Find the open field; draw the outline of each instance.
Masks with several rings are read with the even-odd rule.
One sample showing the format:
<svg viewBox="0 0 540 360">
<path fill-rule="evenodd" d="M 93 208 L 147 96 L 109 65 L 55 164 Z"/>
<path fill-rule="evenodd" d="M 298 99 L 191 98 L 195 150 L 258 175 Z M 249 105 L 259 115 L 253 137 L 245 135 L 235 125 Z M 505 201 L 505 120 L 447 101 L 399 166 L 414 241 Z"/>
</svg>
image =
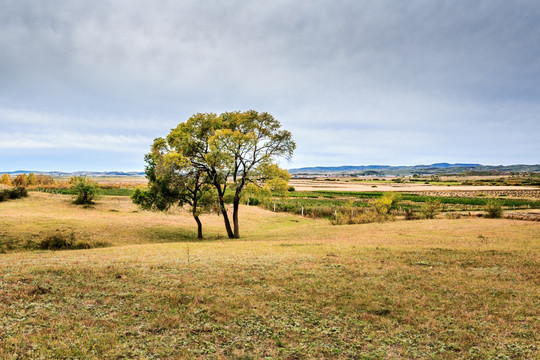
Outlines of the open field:
<svg viewBox="0 0 540 360">
<path fill-rule="evenodd" d="M 86 209 L 70 204 L 70 196 L 32 193 L 29 198 L 0 203 L 0 242 L 10 242 L 13 248 L 0 256 L 0 358 L 12 359 L 27 358 L 280 358 L 292 359 L 313 358 L 441 358 L 483 359 L 488 358 L 532 359 L 539 357 L 540 247 L 540 223 L 501 219 L 444 219 L 333 226 L 327 220 L 311 219 L 244 206 L 241 214 L 242 240 L 226 240 L 220 217 L 211 215 L 203 217 L 207 241 L 195 242 L 195 224 L 188 214 L 178 211 L 167 215 L 138 211 L 126 197 L 103 197 L 95 207 Z M 14 252 L 29 239 L 34 241 L 54 232 L 74 232 L 78 239 L 108 242 L 112 247 L 88 250 Z"/>
<path fill-rule="evenodd" d="M 458 191 L 462 192 L 473 191 L 477 192 L 502 191 L 533 191 L 538 192 L 540 188 L 532 186 L 485 186 L 451 185 L 435 185 L 419 183 L 394 183 L 389 181 L 383 182 L 382 181 L 372 182 L 367 181 L 363 182 L 354 182 L 339 180 L 334 181 L 307 179 L 292 179 L 289 184 L 299 191 L 346 191 L 355 192 L 378 191 L 411 192 L 424 192 L 429 191 L 433 192 L 448 191 Z"/>
</svg>

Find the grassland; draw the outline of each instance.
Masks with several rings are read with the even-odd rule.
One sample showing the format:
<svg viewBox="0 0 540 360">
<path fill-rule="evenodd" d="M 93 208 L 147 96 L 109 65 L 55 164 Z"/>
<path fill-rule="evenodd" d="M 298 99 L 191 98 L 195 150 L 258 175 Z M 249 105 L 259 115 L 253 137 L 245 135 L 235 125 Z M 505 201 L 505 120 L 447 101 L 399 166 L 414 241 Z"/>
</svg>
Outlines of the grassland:
<svg viewBox="0 0 540 360">
<path fill-rule="evenodd" d="M 166 214 L 139 211 L 125 196 L 103 196 L 95 207 L 83 208 L 72 204 L 70 196 L 32 192 L 28 198 L 0 203 L 0 241 L 6 254 L 0 254 L 0 359 L 80 358 L 89 359 L 154 358 L 279 358 L 290 359 L 319 358 L 392 359 L 396 358 L 473 359 L 534 359 L 539 357 L 540 251 L 540 223 L 502 219 L 471 218 L 455 220 L 444 219 L 333 226 L 328 221 L 266 211 L 257 207 L 243 206 L 241 210 L 242 240 L 226 240 L 220 216 L 204 215 L 206 241 L 194 242 L 196 229 L 193 219 L 181 210 Z M 56 232 L 73 233 L 78 239 L 110 243 L 111 247 L 76 251 L 22 251 L 28 241 L 36 241 Z"/>
</svg>

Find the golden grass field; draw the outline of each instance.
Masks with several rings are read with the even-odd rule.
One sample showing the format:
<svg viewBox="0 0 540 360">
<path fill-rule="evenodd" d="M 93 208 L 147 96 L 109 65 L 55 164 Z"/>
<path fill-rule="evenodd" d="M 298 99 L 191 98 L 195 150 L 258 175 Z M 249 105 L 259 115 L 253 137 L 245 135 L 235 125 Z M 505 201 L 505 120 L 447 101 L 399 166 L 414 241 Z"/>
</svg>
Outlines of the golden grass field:
<svg viewBox="0 0 540 360">
<path fill-rule="evenodd" d="M 220 216 L 203 215 L 206 241 L 195 241 L 195 223 L 188 213 L 177 211 L 167 214 L 139 211 L 127 197 L 102 197 L 92 209 L 73 205 L 69 196 L 32 192 L 28 198 L 0 203 L 0 241 L 6 253 L 0 255 L 0 359 L 22 359 L 78 358 L 83 359 L 179 359 L 183 358 L 292 359 L 326 358 L 347 359 L 530 359 L 540 358 L 540 223 L 515 220 L 474 218 L 403 221 L 357 225 L 332 226 L 328 220 L 312 219 L 245 206 L 241 208 L 242 240 L 227 240 Z M 58 251 L 22 251 L 27 240 L 36 242 L 56 232 L 74 234 L 78 240 L 108 242 L 112 247 L 86 250 Z"/>
</svg>

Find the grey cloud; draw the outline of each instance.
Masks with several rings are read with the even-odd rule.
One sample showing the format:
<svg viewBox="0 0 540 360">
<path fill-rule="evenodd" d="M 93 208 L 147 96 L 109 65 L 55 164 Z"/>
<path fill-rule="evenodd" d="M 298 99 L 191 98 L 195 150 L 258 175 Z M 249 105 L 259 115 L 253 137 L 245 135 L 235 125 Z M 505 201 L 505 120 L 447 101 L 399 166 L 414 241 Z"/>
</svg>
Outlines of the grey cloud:
<svg viewBox="0 0 540 360">
<path fill-rule="evenodd" d="M 149 144 L 132 148 L 127 138 L 144 140 L 165 134 L 169 129 L 195 112 L 222 111 L 253 108 L 273 113 L 285 126 L 293 130 L 299 146 L 292 166 L 314 165 L 374 163 L 411 164 L 417 161 L 538 162 L 539 149 L 532 135 L 540 133 L 539 109 L 540 47 L 540 5 L 535 1 L 465 0 L 415 1 L 183 1 L 21 1 L 0 1 L 0 111 L 0 125 L 5 138 L 15 137 L 19 125 L 38 138 L 41 131 L 13 114 L 32 113 L 31 119 L 49 118 L 44 134 L 68 133 L 74 136 L 114 136 L 120 147 L 123 142 L 141 159 Z M 502 154 L 496 144 L 510 139 L 515 143 Z M 67 142 L 63 146 L 73 148 L 74 144 Z M 8 160 L 0 156 L 2 165 Z"/>
</svg>

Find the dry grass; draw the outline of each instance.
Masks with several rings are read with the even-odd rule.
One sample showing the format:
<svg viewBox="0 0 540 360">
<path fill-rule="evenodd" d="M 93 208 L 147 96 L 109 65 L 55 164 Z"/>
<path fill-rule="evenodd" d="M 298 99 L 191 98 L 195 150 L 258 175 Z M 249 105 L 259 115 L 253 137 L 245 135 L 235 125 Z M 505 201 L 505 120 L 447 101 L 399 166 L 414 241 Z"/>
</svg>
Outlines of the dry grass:
<svg viewBox="0 0 540 360">
<path fill-rule="evenodd" d="M 539 223 L 500 219 L 445 219 L 344 226 L 332 226 L 326 221 L 267 212 L 255 207 L 242 207 L 243 240 L 235 241 L 225 239 L 220 217 L 208 215 L 204 220 L 211 241 L 197 242 L 191 241 L 148 244 L 147 242 L 192 240 L 196 227 L 186 213 L 164 215 L 137 211 L 126 198 L 103 198 L 95 208 L 85 209 L 69 204 L 69 197 L 45 194 L 31 194 L 31 198 L 0 204 L 0 239 L 37 237 L 63 226 L 73 228 L 78 237 L 90 237 L 120 246 L 101 249 L 53 252 L 14 252 L 0 255 L 0 359 L 35 358 L 254 358 L 324 358 L 391 359 L 395 358 L 476 359 L 494 358 L 529 359 L 539 358 L 540 246 L 540 227 Z"/>
</svg>

